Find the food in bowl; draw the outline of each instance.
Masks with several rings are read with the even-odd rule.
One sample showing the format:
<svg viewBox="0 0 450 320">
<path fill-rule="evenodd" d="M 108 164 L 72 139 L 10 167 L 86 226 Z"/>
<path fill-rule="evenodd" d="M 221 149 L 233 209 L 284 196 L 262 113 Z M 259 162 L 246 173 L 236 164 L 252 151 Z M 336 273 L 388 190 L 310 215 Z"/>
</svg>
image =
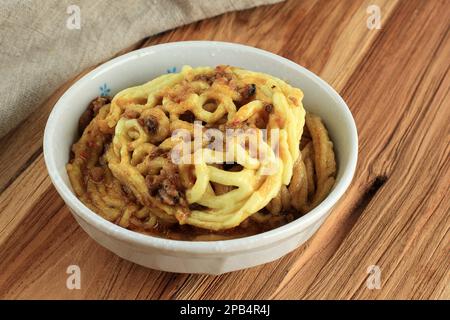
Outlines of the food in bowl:
<svg viewBox="0 0 450 320">
<path fill-rule="evenodd" d="M 333 144 L 320 117 L 304 111 L 302 91 L 273 76 L 233 67 L 220 65 L 215 68 L 185 66 L 180 73 L 166 74 L 140 86 L 125 89 L 112 97 L 99 97 L 93 100 L 79 122 L 81 138 L 74 144 L 67 170 L 73 189 L 80 200 L 89 208 L 104 218 L 125 228 L 163 238 L 200 241 L 230 239 L 253 235 L 279 227 L 303 215 L 321 202 L 329 193 L 335 182 L 336 166 Z"/>
</svg>

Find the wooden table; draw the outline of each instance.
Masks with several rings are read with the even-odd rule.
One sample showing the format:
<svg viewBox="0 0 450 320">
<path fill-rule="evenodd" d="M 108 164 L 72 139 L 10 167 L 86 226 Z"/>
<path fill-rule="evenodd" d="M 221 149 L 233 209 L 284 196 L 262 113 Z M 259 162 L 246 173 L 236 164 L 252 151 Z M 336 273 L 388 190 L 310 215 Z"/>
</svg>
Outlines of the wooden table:
<svg viewBox="0 0 450 320">
<path fill-rule="evenodd" d="M 271 51 L 291 59 L 318 74 L 336 88 L 348 103 L 356 120 L 360 139 L 358 169 L 350 190 L 313 238 L 300 248 L 275 262 L 246 270 L 218 276 L 173 274 L 147 269 L 121 259 L 91 240 L 78 226 L 52 185 L 46 171 L 42 153 L 42 138 L 45 122 L 54 103 L 75 79 L 64 85 L 56 92 L 28 119 L 0 142 L 0 298 L 70 298 L 131 299 L 260 298 L 287 299 L 338 298 L 353 299 L 376 298 L 450 298 L 450 183 L 450 24 L 450 0 L 347 0 L 292 0 L 284 3 L 225 15 L 190 25 L 147 39 L 127 50 L 159 43 L 182 40 L 220 40 L 244 43 Z M 81 290 L 68 290 L 66 286 L 68 265 L 78 265 L 81 270 Z M 381 29 L 370 30 L 366 25 L 368 5 L 377 4 L 381 10 Z M 368 269 L 373 265 L 378 266 L 381 273 L 381 289 L 371 289 L 367 287 Z"/>
</svg>

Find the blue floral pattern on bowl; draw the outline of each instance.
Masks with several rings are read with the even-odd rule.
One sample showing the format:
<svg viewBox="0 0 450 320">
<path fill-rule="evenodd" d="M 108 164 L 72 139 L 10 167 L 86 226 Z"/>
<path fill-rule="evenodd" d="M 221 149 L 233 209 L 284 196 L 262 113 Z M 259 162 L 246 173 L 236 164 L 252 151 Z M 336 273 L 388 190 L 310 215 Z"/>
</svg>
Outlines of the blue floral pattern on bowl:
<svg viewBox="0 0 450 320">
<path fill-rule="evenodd" d="M 175 66 L 166 70 L 168 74 L 169 73 L 176 73 L 177 69 Z"/>
<path fill-rule="evenodd" d="M 109 95 L 111 91 L 111 90 L 105 82 L 103 85 L 99 87 L 100 91 L 100 96 L 104 97 L 105 96 L 109 96 Z"/>
</svg>

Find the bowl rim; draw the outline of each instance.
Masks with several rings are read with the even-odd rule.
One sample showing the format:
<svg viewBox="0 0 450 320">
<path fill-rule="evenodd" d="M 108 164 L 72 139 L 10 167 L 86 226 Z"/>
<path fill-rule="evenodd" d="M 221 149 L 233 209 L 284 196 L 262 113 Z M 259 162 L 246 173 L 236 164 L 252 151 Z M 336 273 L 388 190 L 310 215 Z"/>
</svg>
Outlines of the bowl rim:
<svg viewBox="0 0 450 320">
<path fill-rule="evenodd" d="M 320 219 L 326 217 L 328 213 L 349 187 L 356 169 L 358 153 L 358 136 L 355 122 L 350 110 L 343 99 L 330 85 L 315 74 L 307 69 L 288 59 L 265 50 L 237 43 L 217 41 L 180 41 L 155 45 L 133 51 L 112 59 L 100 65 L 85 75 L 68 88 L 55 104 L 49 116 L 44 131 L 43 148 L 46 167 L 52 182 L 57 191 L 74 214 L 96 229 L 121 241 L 142 247 L 149 247 L 167 251 L 191 253 L 211 254 L 240 252 L 262 247 L 281 241 L 303 230 Z M 159 50 L 169 48 L 204 47 L 213 46 L 214 48 L 239 49 L 251 54 L 261 55 L 271 59 L 279 61 L 303 74 L 309 80 L 315 82 L 323 89 L 341 106 L 341 110 L 350 126 L 350 134 L 349 138 L 350 150 L 349 160 L 342 169 L 342 176 L 336 183 L 330 194 L 313 210 L 289 223 L 274 229 L 258 234 L 246 237 L 228 240 L 202 241 L 173 240 L 139 233 L 119 226 L 105 219 L 91 210 L 81 202 L 65 183 L 58 171 L 52 149 L 54 132 L 57 127 L 56 119 L 58 114 L 64 111 L 64 102 L 71 91 L 84 85 L 98 74 L 102 73 L 118 64 L 127 63 L 142 55 L 153 54 Z"/>
</svg>

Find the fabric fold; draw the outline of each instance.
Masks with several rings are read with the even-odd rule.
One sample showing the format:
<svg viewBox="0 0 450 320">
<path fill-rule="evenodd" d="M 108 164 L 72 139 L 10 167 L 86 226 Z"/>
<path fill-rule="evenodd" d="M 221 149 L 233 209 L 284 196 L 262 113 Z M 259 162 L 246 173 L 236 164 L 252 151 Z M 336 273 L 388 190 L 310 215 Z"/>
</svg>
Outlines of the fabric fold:
<svg viewBox="0 0 450 320">
<path fill-rule="evenodd" d="M 1 41 L 0 60 L 0 138 L 23 120 L 54 92 L 63 83 L 90 66 L 106 60 L 119 51 L 149 36 L 189 23 L 231 11 L 247 9 L 252 7 L 280 2 L 280 0 L 223 0 L 219 1 L 201 0 L 162 0 L 108 1 L 104 0 L 94 1 L 83 0 L 73 1 L 48 0 L 44 1 L 19 1 L 8 0 L 0 3 L 0 37 Z"/>
</svg>

